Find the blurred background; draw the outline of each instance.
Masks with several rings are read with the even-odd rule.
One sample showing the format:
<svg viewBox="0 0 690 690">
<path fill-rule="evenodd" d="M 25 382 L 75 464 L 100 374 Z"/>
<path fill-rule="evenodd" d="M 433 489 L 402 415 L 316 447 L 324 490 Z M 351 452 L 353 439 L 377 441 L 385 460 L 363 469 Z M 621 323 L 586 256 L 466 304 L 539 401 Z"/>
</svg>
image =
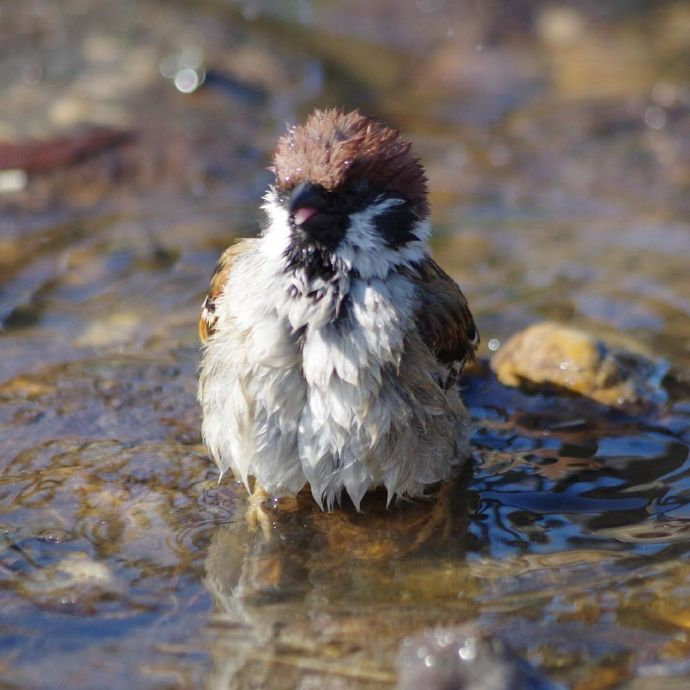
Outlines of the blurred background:
<svg viewBox="0 0 690 690">
<path fill-rule="evenodd" d="M 690 211 L 690 140 L 689 133 L 690 13 L 686 3 L 633 0 L 564 3 L 485 0 L 405 0 L 386 2 L 131 2 L 26 1 L 1 7 L 0 201 L 2 205 L 0 321 L 7 327 L 51 322 L 60 344 L 144 346 L 153 336 L 170 337 L 169 321 L 196 307 L 217 253 L 233 235 L 255 233 L 262 219 L 256 204 L 271 177 L 267 169 L 276 137 L 316 106 L 356 107 L 404 130 L 429 172 L 438 253 L 470 295 L 486 342 L 506 335 L 538 316 L 558 317 L 631 332 L 656 350 L 688 360 L 688 215 Z"/>
<path fill-rule="evenodd" d="M 231 485 L 218 486 L 200 443 L 195 395 L 196 319 L 216 258 L 233 237 L 256 233 L 263 221 L 258 203 L 272 176 L 267 169 L 275 139 L 317 105 L 356 108 L 402 130 L 429 172 L 435 255 L 467 294 L 482 335 L 482 356 L 499 349 L 509 336 L 534 321 L 555 319 L 586 328 L 667 363 L 679 384 L 687 385 L 690 345 L 690 6 L 681 0 L 387 0 L 369 1 L 269 0 L 24 0 L 0 3 L 0 464 L 0 673 L 9 687 L 49 687 L 59 677 L 73 687 L 204 687 L 211 662 L 206 631 L 214 605 L 201 582 L 208 545 L 218 526 L 233 523 L 239 494 Z M 626 619 L 647 632 L 674 629 L 671 657 L 688 659 L 688 638 L 687 558 L 677 551 L 686 542 L 688 403 L 679 399 L 658 417 L 602 427 L 599 420 L 549 453 L 587 459 L 590 469 L 609 455 L 658 460 L 658 474 L 619 471 L 632 486 L 664 487 L 627 521 L 639 530 L 593 537 L 595 530 L 629 525 L 621 517 L 595 524 L 563 517 L 542 523 L 551 509 L 524 501 L 519 508 L 497 493 L 486 501 L 497 509 L 464 547 L 484 559 L 549 552 L 564 555 L 582 544 L 636 557 L 675 546 L 674 560 L 644 608 L 632 584 L 618 610 L 609 600 L 530 604 L 528 619 L 543 623 L 563 613 L 586 623 Z M 653 657 L 660 647 L 645 637 L 634 650 L 573 651 L 560 641 L 555 658 L 529 652 L 578 688 L 609 688 Z M 498 431 L 487 422 L 476 445 L 484 463 L 520 460 L 522 470 L 501 479 L 504 494 L 521 489 L 528 475 L 536 433 Z M 487 608 L 514 614 L 516 573 L 533 572 L 521 561 L 488 591 L 481 585 L 491 568 L 474 572 L 475 592 L 493 602 Z M 470 388 L 467 399 L 476 423 L 500 416 L 485 389 Z M 379 633 L 392 646 L 374 661 L 389 671 L 372 684 L 391 682 L 392 650 L 411 623 L 397 621 L 397 629 Z M 660 535 L 645 521 L 672 493 L 675 515 Z M 544 588 L 566 560 L 543 565 Z M 611 567 L 602 591 L 613 596 L 618 571 Z M 497 407 L 530 407 L 534 400 L 508 398 Z M 553 491 L 558 473 L 540 479 L 540 491 Z M 473 489 L 486 493 L 490 472 Z M 541 525 L 540 548 L 533 547 L 536 524 Z M 561 635 L 591 637 L 591 629 Z M 576 579 L 572 592 L 588 588 Z"/>
</svg>

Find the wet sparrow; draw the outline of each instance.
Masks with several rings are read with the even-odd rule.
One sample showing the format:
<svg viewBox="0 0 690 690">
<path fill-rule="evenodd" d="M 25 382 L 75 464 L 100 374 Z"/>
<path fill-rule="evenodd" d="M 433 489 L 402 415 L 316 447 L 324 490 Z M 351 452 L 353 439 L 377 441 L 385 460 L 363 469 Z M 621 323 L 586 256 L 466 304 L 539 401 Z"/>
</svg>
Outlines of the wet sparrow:
<svg viewBox="0 0 690 690">
<path fill-rule="evenodd" d="M 203 438 L 222 473 L 230 469 L 248 486 L 249 475 L 269 494 L 296 493 L 308 482 L 319 506 L 331 508 L 345 490 L 356 507 L 368 489 L 384 485 L 389 496 L 422 496 L 428 486 L 448 478 L 467 457 L 468 417 L 455 385 L 464 362 L 473 357 L 478 338 L 470 310 L 460 289 L 428 254 L 429 210 L 424 170 L 398 132 L 357 113 L 315 111 L 303 126 L 293 127 L 279 140 L 273 162 L 275 181 L 263 199 L 268 220 L 260 237 L 236 241 L 221 257 L 203 307 L 199 328 L 204 347 L 198 394 L 203 413 Z"/>
</svg>

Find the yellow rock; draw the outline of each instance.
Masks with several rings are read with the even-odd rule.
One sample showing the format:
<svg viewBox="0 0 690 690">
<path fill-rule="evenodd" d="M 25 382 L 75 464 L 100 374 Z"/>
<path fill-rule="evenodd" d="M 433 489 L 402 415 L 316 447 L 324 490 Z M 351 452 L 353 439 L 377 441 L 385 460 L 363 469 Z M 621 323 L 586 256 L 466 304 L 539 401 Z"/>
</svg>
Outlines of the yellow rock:
<svg viewBox="0 0 690 690">
<path fill-rule="evenodd" d="M 625 408 L 647 403 L 663 394 L 658 382 L 667 369 L 639 355 L 610 346 L 583 331 L 550 322 L 542 322 L 529 327 L 508 340 L 492 359 L 491 366 L 501 383 L 510 386 L 529 385 L 561 388 L 590 398 L 605 405 Z"/>
</svg>

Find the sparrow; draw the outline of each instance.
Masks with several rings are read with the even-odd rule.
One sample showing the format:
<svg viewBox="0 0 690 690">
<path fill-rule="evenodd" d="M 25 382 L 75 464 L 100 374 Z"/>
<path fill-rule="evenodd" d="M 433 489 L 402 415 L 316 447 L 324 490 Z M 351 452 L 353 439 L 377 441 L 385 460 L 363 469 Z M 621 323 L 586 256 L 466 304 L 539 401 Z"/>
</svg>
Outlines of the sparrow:
<svg viewBox="0 0 690 690">
<path fill-rule="evenodd" d="M 366 491 L 385 486 L 388 498 L 425 496 L 436 484 L 450 478 L 468 458 L 468 415 L 459 396 L 457 381 L 465 363 L 474 357 L 479 337 L 466 299 L 458 286 L 429 254 L 430 215 L 425 170 L 399 132 L 355 111 L 315 110 L 302 126 L 292 126 L 278 142 L 271 169 L 276 179 L 264 196 L 265 226 L 257 238 L 238 240 L 221 255 L 202 308 L 199 329 L 203 349 L 197 394 L 203 413 L 202 436 L 222 475 L 229 469 L 248 486 L 272 496 L 294 495 L 308 484 L 319 507 L 330 510 L 346 492 L 357 510 Z"/>
</svg>

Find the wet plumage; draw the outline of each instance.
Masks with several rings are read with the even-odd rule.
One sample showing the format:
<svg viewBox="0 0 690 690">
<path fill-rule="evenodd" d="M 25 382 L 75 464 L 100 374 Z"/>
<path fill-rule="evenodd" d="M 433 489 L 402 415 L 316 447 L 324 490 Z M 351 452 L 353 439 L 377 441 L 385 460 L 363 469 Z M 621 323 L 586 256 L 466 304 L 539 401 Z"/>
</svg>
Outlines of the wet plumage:
<svg viewBox="0 0 690 690">
<path fill-rule="evenodd" d="M 263 199 L 268 221 L 259 238 L 236 242 L 222 256 L 203 307 L 199 330 L 204 346 L 199 388 L 205 443 L 222 472 L 230 469 L 247 484 L 250 475 L 271 494 L 295 493 L 308 483 L 318 504 L 330 508 L 345 490 L 357 507 L 367 489 L 383 485 L 390 495 L 422 496 L 429 486 L 448 478 L 467 457 L 468 418 L 455 386 L 464 362 L 473 357 L 478 337 L 463 292 L 428 255 L 429 220 L 424 171 L 398 133 L 359 114 L 316 110 L 303 127 L 294 127 L 279 141 L 274 158 L 275 183 Z"/>
</svg>

